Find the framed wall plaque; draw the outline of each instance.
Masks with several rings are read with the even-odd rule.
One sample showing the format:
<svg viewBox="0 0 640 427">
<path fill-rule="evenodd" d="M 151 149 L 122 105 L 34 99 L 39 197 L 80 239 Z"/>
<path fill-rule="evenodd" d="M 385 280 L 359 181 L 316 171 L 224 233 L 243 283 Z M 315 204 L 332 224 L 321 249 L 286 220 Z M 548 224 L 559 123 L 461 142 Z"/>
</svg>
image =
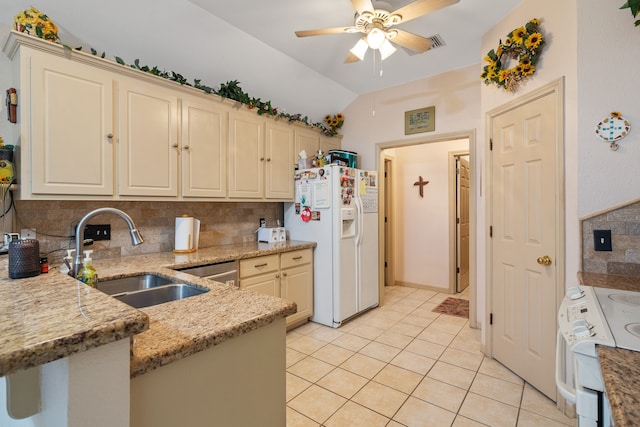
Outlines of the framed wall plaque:
<svg viewBox="0 0 640 427">
<path fill-rule="evenodd" d="M 435 131 L 435 106 L 434 106 L 424 108 L 405 112 L 405 135 L 413 134 L 431 131 Z"/>
</svg>

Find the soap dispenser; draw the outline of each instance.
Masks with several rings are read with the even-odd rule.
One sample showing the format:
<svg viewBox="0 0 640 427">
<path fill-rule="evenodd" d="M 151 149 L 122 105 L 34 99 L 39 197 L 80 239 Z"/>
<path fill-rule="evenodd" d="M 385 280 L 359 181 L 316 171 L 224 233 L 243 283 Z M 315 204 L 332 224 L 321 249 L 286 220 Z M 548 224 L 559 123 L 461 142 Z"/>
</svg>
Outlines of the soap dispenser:
<svg viewBox="0 0 640 427">
<path fill-rule="evenodd" d="M 95 269 L 92 265 L 92 260 L 90 256 L 93 251 L 91 250 L 85 250 L 85 258 L 83 261 L 83 266 L 78 273 L 77 278 L 80 281 L 90 286 L 95 288 L 98 282 L 98 276 Z"/>
<path fill-rule="evenodd" d="M 73 262 L 74 257 L 75 249 L 69 249 L 67 250 L 67 254 L 63 259 L 63 264 L 60 268 L 60 272 L 64 274 L 66 274 L 69 272 Z"/>
</svg>

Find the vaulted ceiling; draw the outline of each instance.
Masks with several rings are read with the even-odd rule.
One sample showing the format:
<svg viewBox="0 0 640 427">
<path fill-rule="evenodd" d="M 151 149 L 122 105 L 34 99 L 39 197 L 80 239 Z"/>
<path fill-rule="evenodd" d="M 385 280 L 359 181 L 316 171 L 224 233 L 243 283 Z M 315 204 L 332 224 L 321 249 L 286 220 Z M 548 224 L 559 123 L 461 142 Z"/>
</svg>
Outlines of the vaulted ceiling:
<svg viewBox="0 0 640 427">
<path fill-rule="evenodd" d="M 351 0 L 114 0 L 99 2 L 80 0 L 43 0 L 39 3 L 29 0 L 0 0 L 0 30 L 11 28 L 14 14 L 33 5 L 51 17 L 60 27 L 64 42 L 107 52 L 107 56 L 121 56 L 128 64 L 139 58 L 141 63 L 179 72 L 189 79 L 201 79 L 203 83 L 215 87 L 224 81 L 239 80 L 243 89 L 252 96 L 270 100 L 291 112 L 299 112 L 315 118 L 344 107 L 359 95 L 479 63 L 483 56 L 480 50 L 481 36 L 522 0 L 465 0 L 402 24 L 400 28 L 425 37 L 439 36 L 445 45 L 419 54 L 411 54 L 402 48 L 383 62 L 369 49 L 363 61 L 345 64 L 345 58 L 362 34 L 337 34 L 298 38 L 294 31 L 354 25 L 355 10 Z M 387 0 L 373 4 L 394 11 L 412 0 Z"/>
</svg>

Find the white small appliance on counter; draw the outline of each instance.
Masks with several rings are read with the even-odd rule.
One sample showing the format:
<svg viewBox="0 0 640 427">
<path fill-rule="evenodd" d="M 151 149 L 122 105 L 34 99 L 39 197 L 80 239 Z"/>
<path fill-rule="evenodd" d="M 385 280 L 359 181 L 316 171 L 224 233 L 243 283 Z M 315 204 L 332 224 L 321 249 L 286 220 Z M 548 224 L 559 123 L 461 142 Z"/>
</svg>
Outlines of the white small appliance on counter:
<svg viewBox="0 0 640 427">
<path fill-rule="evenodd" d="M 265 243 L 273 243 L 286 241 L 286 231 L 284 227 L 260 227 L 258 230 L 258 241 Z"/>
</svg>

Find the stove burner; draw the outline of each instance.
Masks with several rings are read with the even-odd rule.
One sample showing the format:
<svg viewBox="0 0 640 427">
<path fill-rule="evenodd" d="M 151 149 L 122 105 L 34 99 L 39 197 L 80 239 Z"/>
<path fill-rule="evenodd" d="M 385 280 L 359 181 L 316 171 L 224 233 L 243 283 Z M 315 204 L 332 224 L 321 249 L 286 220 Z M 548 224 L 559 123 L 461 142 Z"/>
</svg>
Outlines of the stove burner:
<svg viewBox="0 0 640 427">
<path fill-rule="evenodd" d="M 625 328 L 628 332 L 637 337 L 640 337 L 640 323 L 630 323 L 626 325 L 625 324 Z"/>
<path fill-rule="evenodd" d="M 631 306 L 640 306 L 640 293 L 632 293 L 634 294 L 626 293 L 615 293 L 613 294 L 609 294 L 608 296 L 612 301 L 620 303 Z"/>
</svg>

